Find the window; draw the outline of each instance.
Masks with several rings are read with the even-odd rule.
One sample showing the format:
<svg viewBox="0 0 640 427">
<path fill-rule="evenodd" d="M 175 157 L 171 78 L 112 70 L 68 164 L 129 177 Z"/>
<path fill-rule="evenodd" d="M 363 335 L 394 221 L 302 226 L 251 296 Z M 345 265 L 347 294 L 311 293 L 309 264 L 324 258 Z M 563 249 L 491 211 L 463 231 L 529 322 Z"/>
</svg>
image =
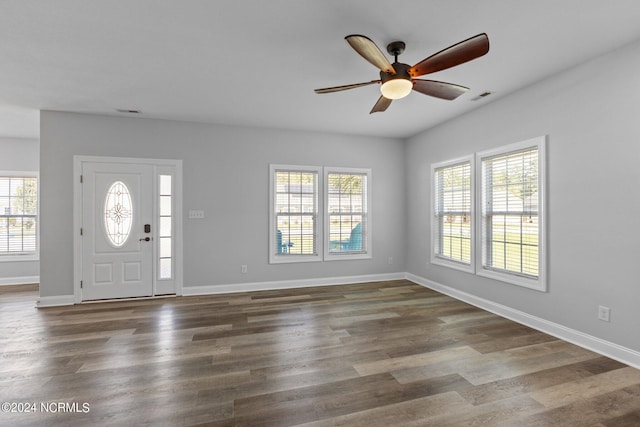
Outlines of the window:
<svg viewBox="0 0 640 427">
<path fill-rule="evenodd" d="M 474 230 L 472 218 L 473 194 L 472 184 L 473 168 L 472 156 L 431 166 L 434 185 L 433 191 L 432 242 L 431 261 L 436 264 L 445 265 L 465 271 L 473 272 L 474 265 L 473 260 Z"/>
<path fill-rule="evenodd" d="M 366 169 L 278 165 L 270 165 L 269 263 L 278 263 L 371 258 L 371 224 L 370 205 L 371 171 Z"/>
<path fill-rule="evenodd" d="M 270 263 L 312 261 L 320 261 L 318 238 L 320 234 L 319 208 L 318 201 L 319 187 L 318 178 L 322 169 L 317 167 L 309 167 L 270 165 L 270 172 L 270 241 L 269 257 Z"/>
<path fill-rule="evenodd" d="M 5 173 L 0 175 L 0 256 L 28 255 L 37 256 L 38 244 L 38 216 L 38 188 L 37 177 L 33 174 Z"/>
<path fill-rule="evenodd" d="M 371 227 L 369 203 L 370 169 L 338 168 L 325 168 L 325 177 L 326 193 L 325 197 L 326 215 L 325 259 L 344 259 L 371 258 L 370 242 L 371 236 Z"/>
<path fill-rule="evenodd" d="M 172 210 L 173 202 L 173 189 L 172 180 L 173 176 L 169 174 L 158 174 L 159 196 L 159 227 L 158 238 L 159 242 L 158 261 L 159 266 L 158 271 L 158 279 L 163 280 L 173 279 L 173 214 Z"/>
<path fill-rule="evenodd" d="M 545 262 L 544 194 L 545 182 L 545 136 L 478 153 L 474 156 L 469 156 L 432 165 L 431 172 L 433 187 L 431 233 L 431 263 L 445 266 L 537 290 L 546 291 Z"/>
<path fill-rule="evenodd" d="M 543 191 L 545 186 L 544 173 L 544 137 L 477 154 L 481 168 L 480 174 L 481 188 L 481 259 L 477 274 L 540 290 L 546 290 L 544 273 L 545 267 L 543 213 Z"/>
</svg>

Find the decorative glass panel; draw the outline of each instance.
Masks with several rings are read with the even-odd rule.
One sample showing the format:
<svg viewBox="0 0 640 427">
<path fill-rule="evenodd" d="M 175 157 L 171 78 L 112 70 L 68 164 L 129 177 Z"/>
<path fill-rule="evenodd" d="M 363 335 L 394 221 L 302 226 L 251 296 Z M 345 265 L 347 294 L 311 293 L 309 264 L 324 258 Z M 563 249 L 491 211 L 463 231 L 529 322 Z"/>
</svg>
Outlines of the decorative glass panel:
<svg viewBox="0 0 640 427">
<path fill-rule="evenodd" d="M 112 184 L 107 192 L 104 209 L 104 217 L 106 234 L 108 239 L 115 247 L 122 247 L 127 240 L 131 232 L 133 213 L 131 196 L 128 187 L 121 181 L 117 181 Z"/>
</svg>

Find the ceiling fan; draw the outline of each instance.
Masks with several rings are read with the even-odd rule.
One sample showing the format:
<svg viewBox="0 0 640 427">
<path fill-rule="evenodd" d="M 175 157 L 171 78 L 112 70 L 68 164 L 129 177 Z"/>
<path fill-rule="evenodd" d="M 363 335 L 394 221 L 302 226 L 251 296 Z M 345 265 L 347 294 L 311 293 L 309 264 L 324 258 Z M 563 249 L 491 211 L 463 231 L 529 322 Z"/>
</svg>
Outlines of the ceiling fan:
<svg viewBox="0 0 640 427">
<path fill-rule="evenodd" d="M 380 69 L 380 79 L 366 82 L 326 88 L 315 89 L 315 93 L 319 94 L 336 92 L 381 83 L 381 96 L 376 103 L 370 113 L 385 111 L 394 99 L 399 99 L 406 96 L 413 90 L 423 94 L 451 101 L 466 92 L 470 88 L 450 83 L 415 78 L 420 76 L 447 69 L 475 59 L 486 54 L 489 50 L 489 39 L 485 33 L 481 33 L 432 55 L 412 66 L 398 62 L 398 56 L 405 51 L 405 43 L 401 41 L 392 42 L 387 47 L 387 52 L 396 58 L 392 65 L 376 44 L 366 36 L 360 35 L 350 35 L 344 38 L 354 50 L 373 65 Z"/>
</svg>

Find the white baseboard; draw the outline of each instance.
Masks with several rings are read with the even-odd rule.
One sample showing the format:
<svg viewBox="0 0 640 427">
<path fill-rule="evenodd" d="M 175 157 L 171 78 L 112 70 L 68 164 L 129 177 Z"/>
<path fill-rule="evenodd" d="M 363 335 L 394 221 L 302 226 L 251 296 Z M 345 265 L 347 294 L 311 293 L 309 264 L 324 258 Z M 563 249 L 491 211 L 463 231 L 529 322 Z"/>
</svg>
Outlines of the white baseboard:
<svg viewBox="0 0 640 427">
<path fill-rule="evenodd" d="M 40 280 L 40 276 L 23 276 L 19 277 L 0 277 L 0 286 L 11 285 L 33 284 L 37 284 Z"/>
<path fill-rule="evenodd" d="M 523 312 L 455 289 L 410 273 L 406 273 L 405 278 L 415 283 L 472 305 L 540 331 L 621 362 L 640 370 L 640 352 L 601 339 L 547 320 Z"/>
<path fill-rule="evenodd" d="M 406 273 L 390 273 L 386 274 L 377 274 L 353 276 L 334 277 L 293 280 L 256 282 L 216 285 L 190 286 L 184 286 L 182 290 L 182 295 L 187 296 L 244 292 L 312 287 L 319 286 L 327 286 L 393 280 L 400 280 L 406 278 Z"/>
<path fill-rule="evenodd" d="M 38 308 L 51 307 L 60 306 L 73 305 L 75 300 L 74 299 L 74 295 L 62 295 L 60 296 L 40 297 L 36 304 L 37 309 Z"/>
</svg>

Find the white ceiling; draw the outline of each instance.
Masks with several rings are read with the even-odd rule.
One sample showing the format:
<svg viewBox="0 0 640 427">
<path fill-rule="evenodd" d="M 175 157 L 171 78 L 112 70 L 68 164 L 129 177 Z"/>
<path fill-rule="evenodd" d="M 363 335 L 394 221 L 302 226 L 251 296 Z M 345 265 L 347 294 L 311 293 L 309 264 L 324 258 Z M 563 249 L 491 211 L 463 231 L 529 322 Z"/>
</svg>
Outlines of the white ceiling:
<svg viewBox="0 0 640 427">
<path fill-rule="evenodd" d="M 38 109 L 118 115 L 117 109 L 139 109 L 144 117 L 251 126 L 398 137 L 407 137 L 528 85 L 640 38 L 640 3 L 636 0 L 395 0 L 128 0 L 0 0 L 0 136 L 39 137 Z M 342 92 L 318 95 L 312 89 L 378 79 L 378 70 L 354 52 L 343 39 L 348 34 L 362 34 L 372 38 L 385 53 L 388 42 L 402 39 L 408 46 L 400 60 L 411 65 L 446 47 L 482 32 L 489 34 L 491 49 L 485 57 L 426 77 L 471 87 L 470 92 L 450 102 L 415 93 L 393 103 L 385 113 L 368 114 L 379 95 L 379 86 L 373 85 Z M 495 94 L 475 103 L 470 99 L 487 90 Z"/>
</svg>

